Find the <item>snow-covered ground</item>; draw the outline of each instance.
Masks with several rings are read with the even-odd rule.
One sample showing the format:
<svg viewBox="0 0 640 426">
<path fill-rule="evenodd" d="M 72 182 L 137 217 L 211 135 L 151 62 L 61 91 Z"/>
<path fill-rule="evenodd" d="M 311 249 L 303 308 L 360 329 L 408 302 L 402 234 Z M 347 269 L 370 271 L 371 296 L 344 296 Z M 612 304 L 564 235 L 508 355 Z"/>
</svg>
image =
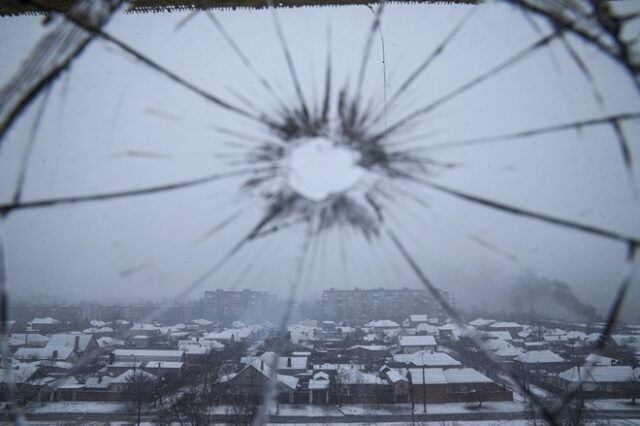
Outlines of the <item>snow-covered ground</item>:
<svg viewBox="0 0 640 426">
<path fill-rule="evenodd" d="M 271 411 L 271 415 L 292 416 L 320 417 L 331 416 L 343 416 L 343 414 L 337 407 L 333 406 L 307 405 L 296 405 L 280 404 L 278 408 L 273 407 Z M 233 414 L 233 409 L 229 406 L 218 406 L 210 408 L 209 412 L 211 414 Z"/>
<path fill-rule="evenodd" d="M 488 421 L 461 421 L 415 422 L 416 426 L 503 426 L 532 426 L 533 423 L 529 420 L 492 420 Z M 619 419 L 617 420 L 612 420 L 593 422 L 586 421 L 583 426 L 629 426 L 637 423 L 632 423 L 627 419 Z M 267 425 L 274 426 L 344 426 L 344 423 L 270 423 Z M 407 422 L 378 422 L 376 423 L 349 423 L 350 426 L 407 426 Z"/>
<path fill-rule="evenodd" d="M 472 421 L 416 422 L 416 426 L 532 426 L 531 420 L 491 420 L 489 421 Z M 595 423 L 587 421 L 584 426 L 628 426 L 636 423 L 632 420 L 626 419 L 618 419 L 616 420 L 599 421 Z M 346 423 L 267 423 L 271 426 L 344 426 Z M 348 423 L 352 426 L 407 426 L 407 422 L 375 422 L 373 423 Z M 86 426 L 130 426 L 132 423 L 122 422 L 92 422 L 83 424 Z M 25 422 L 30 426 L 58 426 L 69 425 L 69 422 L 39 422 L 41 421 L 33 422 Z M 140 426 L 153 426 L 153 423 L 141 422 Z M 0 425 L 9 424 L 0 422 Z M 222 424 L 219 426 L 226 426 Z"/>
<path fill-rule="evenodd" d="M 271 415 L 290 416 L 325 417 L 336 417 L 360 415 L 411 415 L 411 404 L 355 404 L 351 405 L 345 404 L 340 407 L 333 405 L 324 406 L 320 405 L 301 405 L 279 404 L 276 413 L 276 407 L 272 408 Z M 520 402 L 502 401 L 504 402 L 484 402 L 479 409 L 476 403 L 457 403 L 427 404 L 427 414 L 467 413 L 474 412 L 516 412 L 528 410 L 528 405 Z M 233 414 L 233 409 L 228 406 L 216 406 L 209 410 L 209 414 Z M 423 408 L 421 404 L 416 404 L 415 414 L 423 414 Z"/>
<path fill-rule="evenodd" d="M 359 415 L 394 415 L 411 414 L 411 404 L 345 404 L 340 407 L 333 405 L 324 406 L 320 405 L 304 405 L 278 404 L 277 413 L 275 405 L 271 411 L 272 415 L 288 416 L 327 417 L 335 417 Z M 76 402 L 57 402 L 30 404 L 26 407 L 26 412 L 37 413 L 112 413 L 125 412 L 129 407 L 127 403 L 74 401 Z M 482 412 L 516 412 L 528 410 L 529 406 L 521 401 L 503 401 L 499 402 L 484 402 L 479 409 L 476 403 L 449 403 L 427 404 L 427 414 L 436 414 Z M 629 399 L 614 399 L 610 400 L 591 400 L 586 402 L 588 408 L 598 410 L 625 410 L 636 411 L 640 410 L 640 403 L 633 405 L 629 404 Z M 234 410 L 229 406 L 216 406 L 209 410 L 210 414 L 231 414 Z M 422 404 L 418 403 L 415 407 L 415 414 L 423 414 Z"/>
<path fill-rule="evenodd" d="M 479 409 L 477 403 L 449 403 L 427 404 L 427 414 L 467 413 L 472 412 L 516 412 L 528 410 L 528 405 L 518 402 L 502 401 L 504 402 L 484 402 Z M 373 404 L 359 404 L 357 405 L 344 405 L 339 409 L 346 415 L 388 415 L 411 414 L 411 408 L 410 404 L 381 404 L 380 406 Z M 423 414 L 423 405 L 418 403 L 415 407 L 415 414 Z"/>
<path fill-rule="evenodd" d="M 640 411 L 640 399 L 636 401 L 636 404 L 630 404 L 630 399 L 602 399 L 600 400 L 587 400 L 586 402 L 587 408 L 591 409 L 604 410 L 629 410 Z"/>
<path fill-rule="evenodd" d="M 63 402 L 53 402 L 33 404 L 29 404 L 25 411 L 35 413 L 115 413 L 125 411 L 128 407 L 127 403 L 111 402 L 70 401 Z"/>
</svg>

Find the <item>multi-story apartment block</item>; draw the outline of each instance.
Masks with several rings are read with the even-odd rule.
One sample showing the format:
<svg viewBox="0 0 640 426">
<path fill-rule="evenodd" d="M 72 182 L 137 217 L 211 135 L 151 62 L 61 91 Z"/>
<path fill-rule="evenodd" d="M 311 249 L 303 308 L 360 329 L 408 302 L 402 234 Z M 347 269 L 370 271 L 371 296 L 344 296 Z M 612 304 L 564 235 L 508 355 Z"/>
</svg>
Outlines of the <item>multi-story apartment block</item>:
<svg viewBox="0 0 640 426">
<path fill-rule="evenodd" d="M 406 319 L 413 314 L 426 314 L 430 317 L 442 317 L 442 311 L 438 303 L 432 298 L 427 290 L 406 288 L 398 289 L 357 289 L 345 290 L 330 289 L 323 292 L 323 320 L 347 321 L 353 324 L 360 324 L 379 319 L 389 319 L 400 322 Z M 448 300 L 448 293 L 444 291 L 439 292 Z"/>
<path fill-rule="evenodd" d="M 242 291 L 228 291 L 220 289 L 213 291 L 205 291 L 205 295 L 203 301 L 203 309 L 205 316 L 211 319 L 222 322 L 228 322 L 244 318 L 249 318 L 254 317 L 259 313 L 263 313 L 266 308 L 267 310 L 275 304 L 277 300 L 276 296 L 265 292 L 252 291 L 246 289 Z"/>
</svg>

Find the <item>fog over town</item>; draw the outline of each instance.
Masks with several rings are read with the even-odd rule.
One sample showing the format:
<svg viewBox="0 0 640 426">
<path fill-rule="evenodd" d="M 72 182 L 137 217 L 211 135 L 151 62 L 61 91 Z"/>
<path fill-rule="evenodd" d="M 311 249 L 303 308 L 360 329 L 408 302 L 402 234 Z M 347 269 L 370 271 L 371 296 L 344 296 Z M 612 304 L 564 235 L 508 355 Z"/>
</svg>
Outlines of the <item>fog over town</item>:
<svg viewBox="0 0 640 426">
<path fill-rule="evenodd" d="M 328 2 L 242 3 L 209 1 L 195 6 L 186 1 L 100 2 L 81 0 L 76 4 L 48 1 L 0 5 L 0 285 L 3 307 L 2 421 L 144 422 L 185 424 L 299 422 L 316 412 L 318 422 L 399 422 L 449 422 L 489 420 L 511 424 L 584 424 L 640 418 L 637 404 L 640 345 L 640 279 L 637 249 L 640 242 L 640 71 L 638 3 L 573 0 L 562 4 L 535 0 L 483 2 Z"/>
</svg>

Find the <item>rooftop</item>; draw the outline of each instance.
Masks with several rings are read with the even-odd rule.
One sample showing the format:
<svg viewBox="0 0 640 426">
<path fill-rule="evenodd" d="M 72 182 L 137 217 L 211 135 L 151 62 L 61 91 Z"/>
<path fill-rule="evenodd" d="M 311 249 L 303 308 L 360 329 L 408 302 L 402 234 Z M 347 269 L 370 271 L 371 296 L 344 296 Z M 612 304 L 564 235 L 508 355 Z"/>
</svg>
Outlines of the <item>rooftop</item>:
<svg viewBox="0 0 640 426">
<path fill-rule="evenodd" d="M 429 335 L 422 336 L 400 336 L 400 347 L 425 346 L 435 346 L 437 345 L 436 341 L 434 337 Z"/>
</svg>

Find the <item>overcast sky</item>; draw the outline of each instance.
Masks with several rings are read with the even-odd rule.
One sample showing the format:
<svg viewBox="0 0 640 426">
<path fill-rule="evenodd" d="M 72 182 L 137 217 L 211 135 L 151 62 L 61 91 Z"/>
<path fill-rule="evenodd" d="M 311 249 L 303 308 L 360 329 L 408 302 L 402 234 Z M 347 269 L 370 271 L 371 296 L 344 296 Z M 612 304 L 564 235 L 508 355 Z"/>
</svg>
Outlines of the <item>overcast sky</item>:
<svg viewBox="0 0 640 426">
<path fill-rule="evenodd" d="M 266 210 L 261 194 L 239 190 L 245 178 L 232 178 L 189 189 L 125 199 L 14 212 L 2 222 L 10 293 L 15 298 L 55 301 L 132 301 L 175 297 L 219 260 L 254 226 Z M 238 151 L 226 142 L 244 142 L 239 138 L 214 131 L 216 125 L 259 137 L 271 136 L 260 126 L 205 101 L 104 42 L 96 40 L 53 87 L 29 163 L 24 199 L 35 199 L 133 189 L 192 179 L 241 167 L 218 155 Z M 429 190 L 399 183 L 396 202 L 384 204 L 385 224 L 398 234 L 434 284 L 454 295 L 460 306 L 499 305 L 519 274 L 530 273 L 567 282 L 580 299 L 605 310 L 625 271 L 626 246 L 617 242 L 491 210 Z M 535 211 L 640 237 L 640 201 L 632 188 L 640 188 L 639 172 L 628 175 L 614 134 L 610 126 L 596 126 L 487 145 L 427 151 L 432 159 L 458 164 L 454 169 L 433 169 L 433 180 L 461 190 Z M 447 141 L 509 132 L 640 110 L 640 97 L 623 69 L 593 49 L 571 38 L 574 47 L 586 61 L 605 102 L 597 103 L 590 85 L 561 44 L 555 43 L 417 120 L 404 136 L 423 135 L 413 145 L 426 146 Z M 388 5 L 382 18 L 386 72 L 383 68 L 380 33 L 374 37 L 363 93 L 383 105 L 385 71 L 388 98 L 470 10 L 476 9 L 454 41 L 387 114 L 388 124 L 466 83 L 541 37 L 519 11 L 503 4 L 478 6 L 420 5 Z M 239 105 L 237 92 L 267 112 L 275 110 L 272 100 L 203 13 L 176 30 L 185 14 L 118 14 L 106 29 L 191 82 Z M 332 58 L 335 94 L 338 86 L 355 82 L 373 13 L 367 7 L 351 7 L 277 10 L 305 96 L 310 100 L 319 99 L 328 50 Z M 300 285 L 301 296 L 317 297 L 324 288 L 418 287 L 422 286 L 385 236 L 368 242 L 359 233 L 334 230 L 313 238 Z M 306 230 L 300 225 L 252 242 L 191 293 L 190 299 L 215 288 L 249 288 L 287 295 Z M 216 11 L 216 15 L 256 68 L 287 102 L 295 102 L 295 93 L 269 11 Z M 44 30 L 38 17 L 13 17 L 0 20 L 0 81 L 6 83 Z M 0 199 L 9 201 L 40 100 L 21 117 L 0 148 Z M 636 165 L 640 159 L 638 119 L 624 124 Z M 629 300 L 640 300 L 640 275 L 635 271 Z M 228 224 L 208 238 L 201 237 L 222 221 Z M 638 318 L 638 309 L 627 303 L 625 316 Z"/>
</svg>

